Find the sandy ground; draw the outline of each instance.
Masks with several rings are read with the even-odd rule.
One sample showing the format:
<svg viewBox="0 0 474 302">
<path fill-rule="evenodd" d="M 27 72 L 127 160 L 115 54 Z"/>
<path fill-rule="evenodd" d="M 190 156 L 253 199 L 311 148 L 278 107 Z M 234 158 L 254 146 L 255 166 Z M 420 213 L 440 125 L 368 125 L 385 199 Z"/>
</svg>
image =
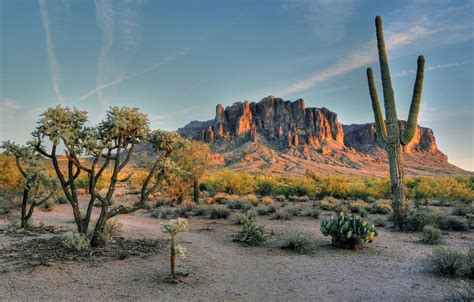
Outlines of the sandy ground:
<svg viewBox="0 0 474 302">
<path fill-rule="evenodd" d="M 84 301 L 99 300 L 194 300 L 198 301 L 219 300 L 252 301 L 258 300 L 325 301 L 443 301 L 461 280 L 438 277 L 426 271 L 424 265 L 433 247 L 419 243 L 419 234 L 397 233 L 381 227 L 379 236 L 367 248 L 358 252 L 337 249 L 330 246 L 330 238 L 322 236 L 319 230 L 320 219 L 330 214 L 325 212 L 318 220 L 300 217 L 285 222 L 259 217 L 259 221 L 276 234 L 264 247 L 246 247 L 232 241 L 232 235 L 241 230 L 232 217 L 227 220 L 212 220 L 193 217 L 189 219 L 189 230 L 178 239 L 188 250 L 186 259 L 178 260 L 178 271 L 191 273 L 182 283 L 174 285 L 160 281 L 169 272 L 169 252 L 166 247 L 161 253 L 145 258 L 131 258 L 90 264 L 86 262 L 66 262 L 26 269 L 0 273 L 0 300 L 80 300 Z M 152 217 L 145 210 L 129 215 L 120 216 L 118 220 L 122 225 L 122 236 L 129 238 L 166 238 L 159 229 L 159 223 L 163 221 Z M 287 228 L 297 228 L 312 232 L 317 244 L 316 252 L 311 255 L 300 255 L 290 251 L 280 249 L 276 238 Z M 42 222 L 47 225 L 61 225 L 74 228 L 69 205 L 60 205 L 50 212 L 36 211 L 34 218 L 35 223 Z M 473 231 L 466 233 L 452 232 L 444 236 L 443 246 L 466 250 L 474 244 Z M 0 248 L 19 239 L 0 234 Z M 5 223 L 5 218 L 0 218 L 0 223 Z"/>
</svg>

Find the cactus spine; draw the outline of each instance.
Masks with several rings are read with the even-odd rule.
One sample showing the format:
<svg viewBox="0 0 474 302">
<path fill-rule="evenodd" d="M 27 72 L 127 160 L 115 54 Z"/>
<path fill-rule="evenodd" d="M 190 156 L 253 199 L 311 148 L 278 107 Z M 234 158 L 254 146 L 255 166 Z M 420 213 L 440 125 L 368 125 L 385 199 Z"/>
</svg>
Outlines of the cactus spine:
<svg viewBox="0 0 474 302">
<path fill-rule="evenodd" d="M 374 115 L 378 141 L 384 146 L 388 154 L 390 170 L 392 201 L 392 205 L 394 212 L 394 223 L 396 228 L 400 228 L 406 216 L 406 203 L 404 191 L 404 177 L 401 150 L 401 146 L 411 142 L 417 129 L 417 122 L 422 90 L 425 60 L 423 56 L 418 57 L 416 78 L 411 106 L 407 122 L 406 129 L 402 132 L 399 126 L 396 110 L 394 94 L 391 81 L 388 59 L 385 47 L 381 17 L 377 15 L 376 20 L 376 33 L 384 99 L 385 111 L 386 119 L 384 120 L 378 98 L 373 75 L 372 69 L 368 67 L 367 72 L 368 83 Z"/>
</svg>

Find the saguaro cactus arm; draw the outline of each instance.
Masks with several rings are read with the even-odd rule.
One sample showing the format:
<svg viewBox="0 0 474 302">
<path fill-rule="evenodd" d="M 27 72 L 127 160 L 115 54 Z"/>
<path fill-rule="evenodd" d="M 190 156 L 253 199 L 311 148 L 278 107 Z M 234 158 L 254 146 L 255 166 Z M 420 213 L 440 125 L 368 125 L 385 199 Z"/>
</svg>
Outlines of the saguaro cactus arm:
<svg viewBox="0 0 474 302">
<path fill-rule="evenodd" d="M 408 144 L 413 138 L 415 134 L 417 128 L 418 120 L 418 115 L 420 107 L 424 74 L 424 67 L 425 61 L 424 56 L 419 56 L 417 63 L 417 72 L 416 79 L 414 87 L 413 95 L 408 118 L 406 128 L 404 132 L 401 137 L 401 143 L 404 145 Z"/>
<path fill-rule="evenodd" d="M 377 140 L 381 143 L 385 145 L 387 137 L 387 132 L 378 97 L 377 92 L 374 81 L 373 73 L 371 68 L 367 68 L 367 74 L 369 89 L 370 94 L 372 102 L 372 106 L 374 114 Z"/>
<path fill-rule="evenodd" d="M 393 124 L 398 123 L 398 121 L 395 104 L 394 92 L 392 86 L 390 73 L 387 54 L 386 51 L 381 17 L 377 15 L 376 20 L 376 31 L 378 50 L 383 90 L 384 97 L 386 121 L 389 125 Z"/>
</svg>

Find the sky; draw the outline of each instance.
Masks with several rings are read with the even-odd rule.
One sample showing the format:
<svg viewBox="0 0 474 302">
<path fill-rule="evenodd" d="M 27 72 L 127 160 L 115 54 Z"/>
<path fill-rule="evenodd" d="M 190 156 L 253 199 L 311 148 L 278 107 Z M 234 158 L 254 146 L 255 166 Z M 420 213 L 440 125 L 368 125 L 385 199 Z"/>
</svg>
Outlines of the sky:
<svg viewBox="0 0 474 302">
<path fill-rule="evenodd" d="M 373 67 L 381 96 L 380 77 L 375 39 L 375 15 L 382 15 L 399 119 L 407 119 L 414 82 L 417 56 L 423 54 L 427 60 L 419 124 L 433 129 L 440 150 L 447 154 L 450 162 L 474 172 L 474 1 L 425 1 L 251 0 L 170 0 L 166 1 L 150 0 L 0 0 L 0 140 L 12 139 L 21 143 L 27 141 L 40 115 L 46 108 L 60 104 L 88 111 L 91 125 L 100 122 L 109 106 L 138 107 L 149 116 L 152 128 L 174 130 L 193 120 L 213 119 L 216 104 L 229 105 L 236 101 L 257 101 L 269 95 L 291 100 L 303 98 L 307 107 L 326 107 L 335 112 L 343 124 L 374 122 L 364 69 Z"/>
</svg>

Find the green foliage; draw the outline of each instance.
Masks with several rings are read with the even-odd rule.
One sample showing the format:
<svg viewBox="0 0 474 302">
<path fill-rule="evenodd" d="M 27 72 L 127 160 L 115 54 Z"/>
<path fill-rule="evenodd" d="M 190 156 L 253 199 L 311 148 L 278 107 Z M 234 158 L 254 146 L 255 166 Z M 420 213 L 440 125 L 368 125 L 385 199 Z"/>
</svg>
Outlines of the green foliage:
<svg viewBox="0 0 474 302">
<path fill-rule="evenodd" d="M 261 206 L 256 209 L 257 214 L 260 215 L 268 215 L 276 212 L 276 207 L 273 205 L 268 205 L 266 206 Z"/>
<path fill-rule="evenodd" d="M 307 209 L 302 212 L 302 216 L 310 217 L 316 219 L 318 219 L 320 215 L 320 211 L 317 209 L 312 207 Z"/>
<path fill-rule="evenodd" d="M 331 236 L 332 238 L 333 244 L 337 245 L 346 246 L 350 248 L 361 248 L 366 244 L 372 242 L 374 238 L 378 235 L 377 231 L 374 225 L 369 225 L 367 221 L 358 216 L 351 215 L 341 212 L 334 215 L 328 220 L 321 220 L 321 231 L 324 236 Z"/>
<path fill-rule="evenodd" d="M 237 224 L 244 225 L 250 221 L 255 221 L 256 219 L 256 213 L 252 211 L 245 211 L 247 212 L 239 213 L 237 216 L 237 221 L 236 219 Z"/>
<path fill-rule="evenodd" d="M 236 210 L 240 210 L 243 212 L 247 211 L 252 208 L 252 206 L 250 202 L 249 202 L 244 198 L 238 198 L 240 199 L 231 200 L 226 203 L 226 206 L 230 209 Z"/>
<path fill-rule="evenodd" d="M 282 236 L 282 240 L 281 247 L 284 249 L 289 249 L 299 253 L 305 254 L 314 252 L 315 248 L 315 244 L 311 234 L 310 233 L 294 229 L 287 230 Z"/>
<path fill-rule="evenodd" d="M 223 169 L 216 172 L 211 175 L 209 175 L 203 179 L 206 189 L 214 193 L 220 192 L 224 192 L 230 194 L 239 194 L 241 195 L 251 193 L 254 191 L 255 185 L 254 177 L 248 173 Z"/>
<path fill-rule="evenodd" d="M 451 214 L 457 216 L 465 216 L 471 214 L 471 215 L 474 214 L 474 206 L 471 204 L 466 204 L 458 203 L 460 204 L 456 204 L 456 205 L 452 210 Z"/>
<path fill-rule="evenodd" d="M 225 207 L 221 206 L 212 206 L 214 207 L 210 207 L 208 211 L 208 218 L 213 219 L 226 219 L 230 216 L 231 212 L 230 210 Z"/>
<path fill-rule="evenodd" d="M 281 220 L 291 220 L 294 215 L 289 211 L 286 209 L 278 209 L 275 213 L 272 219 Z"/>
<path fill-rule="evenodd" d="M 183 218 L 180 218 L 171 220 L 167 223 L 161 223 L 160 225 L 160 229 L 163 233 L 167 233 L 171 235 L 172 236 L 174 236 L 182 232 L 186 231 L 188 225 L 188 221 Z"/>
<path fill-rule="evenodd" d="M 90 244 L 88 239 L 86 235 L 81 233 L 75 232 L 68 232 L 64 234 L 63 241 L 62 241 L 65 246 L 70 249 L 77 252 L 84 252 L 90 250 Z"/>
<path fill-rule="evenodd" d="M 242 231 L 236 235 L 236 240 L 251 246 L 258 246 L 265 242 L 269 236 L 263 225 L 256 225 L 256 217 L 252 212 L 248 212 L 240 215 L 240 221 L 243 226 Z"/>
<path fill-rule="evenodd" d="M 433 226 L 428 225 L 424 227 L 422 231 L 422 242 L 426 243 L 431 244 L 439 243 L 440 241 L 441 234 L 441 230 Z"/>
<path fill-rule="evenodd" d="M 431 256 L 429 257 L 428 266 L 433 272 L 439 275 L 447 276 L 452 277 L 456 276 L 460 276 L 468 274 L 466 270 L 468 263 L 469 254 L 472 253 L 472 249 L 470 250 L 468 256 L 458 251 L 450 249 L 444 248 L 439 248 L 434 250 Z"/>
<path fill-rule="evenodd" d="M 160 218 L 165 219 L 182 217 L 183 218 L 187 218 L 188 216 L 188 209 L 184 206 L 179 206 L 174 208 L 172 207 L 164 207 L 155 209 L 152 213 L 152 216 L 156 218 Z"/>
<path fill-rule="evenodd" d="M 408 214 L 406 221 L 403 227 L 405 230 L 414 231 L 421 231 L 425 226 L 430 225 L 438 227 L 442 230 L 459 231 L 465 231 L 469 229 L 468 222 L 464 219 L 460 217 L 454 216 L 444 215 L 440 212 L 427 210 L 418 210 L 412 212 Z"/>
</svg>

